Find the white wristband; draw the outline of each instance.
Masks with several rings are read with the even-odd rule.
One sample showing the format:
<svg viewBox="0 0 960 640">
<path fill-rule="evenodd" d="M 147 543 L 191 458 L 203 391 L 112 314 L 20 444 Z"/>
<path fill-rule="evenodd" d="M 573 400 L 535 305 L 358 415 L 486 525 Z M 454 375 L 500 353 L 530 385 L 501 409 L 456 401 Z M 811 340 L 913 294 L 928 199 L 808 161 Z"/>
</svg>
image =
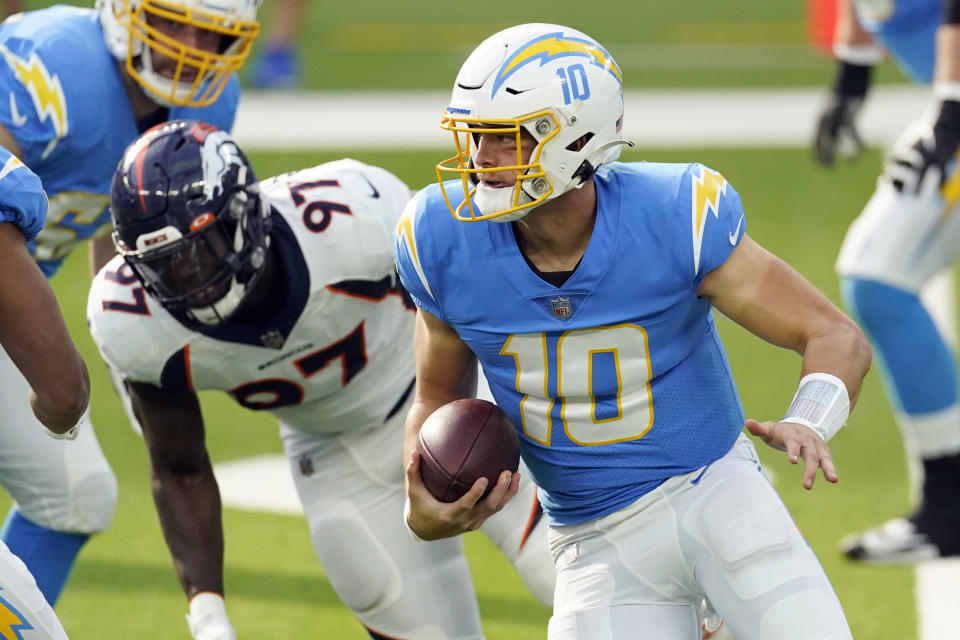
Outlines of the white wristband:
<svg viewBox="0 0 960 640">
<path fill-rule="evenodd" d="M 411 504 L 409 496 L 405 500 L 403 515 L 403 523 L 409 534 L 414 541 L 420 543 L 428 541 L 418 536 L 416 532 L 410 527 L 408 520 L 411 508 Z"/>
<path fill-rule="evenodd" d="M 941 101 L 944 100 L 960 101 L 960 82 L 939 81 L 939 82 L 934 83 L 933 90 L 934 96 Z"/>
<path fill-rule="evenodd" d="M 63 433 L 58 433 L 50 429 L 44 425 L 44 428 L 48 436 L 54 439 L 61 440 L 75 440 L 78 435 L 79 429 L 83 419 L 81 417 L 81 421 Z"/>
<path fill-rule="evenodd" d="M 826 442 L 833 437 L 848 420 L 850 406 L 848 392 L 842 380 L 830 374 L 817 372 L 804 376 L 800 381 L 798 390 L 782 421 L 803 425 L 813 430 Z"/>
<path fill-rule="evenodd" d="M 875 44 L 853 45 L 838 43 L 833 45 L 833 53 L 838 60 L 851 64 L 863 66 L 873 66 L 883 61 L 884 54 L 884 50 L 879 46 Z"/>
</svg>

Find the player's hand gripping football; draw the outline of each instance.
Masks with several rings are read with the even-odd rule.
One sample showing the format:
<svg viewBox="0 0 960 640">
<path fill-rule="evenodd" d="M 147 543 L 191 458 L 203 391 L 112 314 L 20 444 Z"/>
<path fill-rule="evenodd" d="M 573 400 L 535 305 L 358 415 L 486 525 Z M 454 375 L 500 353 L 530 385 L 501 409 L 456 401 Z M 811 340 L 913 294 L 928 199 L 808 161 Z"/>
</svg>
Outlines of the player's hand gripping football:
<svg viewBox="0 0 960 640">
<path fill-rule="evenodd" d="M 507 471 L 501 473 L 496 485 L 486 497 L 481 499 L 487 488 L 488 480 L 483 477 L 479 478 L 465 494 L 454 502 L 444 503 L 433 496 L 424 484 L 420 472 L 421 455 L 414 450 L 406 467 L 407 509 L 405 515 L 409 528 L 422 540 L 434 540 L 454 536 L 478 529 L 486 519 L 498 512 L 515 496 L 519 488 L 520 474 Z"/>
<path fill-rule="evenodd" d="M 798 464 L 801 458 L 804 462 L 803 485 L 807 490 L 812 489 L 817 470 L 821 469 L 826 480 L 836 484 L 838 478 L 828 445 L 815 431 L 805 426 L 789 422 L 759 421 L 747 418 L 745 425 L 751 434 L 760 438 L 768 445 L 776 449 L 787 452 L 789 461 L 793 464 Z"/>
</svg>

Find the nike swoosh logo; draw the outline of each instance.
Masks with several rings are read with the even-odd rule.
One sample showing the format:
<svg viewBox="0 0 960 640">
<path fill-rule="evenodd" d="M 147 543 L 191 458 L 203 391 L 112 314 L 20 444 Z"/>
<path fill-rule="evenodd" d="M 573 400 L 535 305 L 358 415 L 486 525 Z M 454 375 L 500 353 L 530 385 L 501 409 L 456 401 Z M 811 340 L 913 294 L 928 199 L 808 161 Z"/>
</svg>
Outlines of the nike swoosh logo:
<svg viewBox="0 0 960 640">
<path fill-rule="evenodd" d="M 729 234 L 729 241 L 731 245 L 735 246 L 737 242 L 740 232 L 741 225 L 744 219 L 744 215 L 742 213 L 734 232 Z"/>
<path fill-rule="evenodd" d="M 27 121 L 27 116 L 21 115 L 18 111 L 12 90 L 9 94 L 10 108 L 12 123 L 15 127 L 22 127 Z"/>
<path fill-rule="evenodd" d="M 380 199 L 380 193 L 367 177 L 364 173 L 359 173 L 364 180 L 371 188 L 371 192 L 370 196 L 375 199 Z"/>
</svg>

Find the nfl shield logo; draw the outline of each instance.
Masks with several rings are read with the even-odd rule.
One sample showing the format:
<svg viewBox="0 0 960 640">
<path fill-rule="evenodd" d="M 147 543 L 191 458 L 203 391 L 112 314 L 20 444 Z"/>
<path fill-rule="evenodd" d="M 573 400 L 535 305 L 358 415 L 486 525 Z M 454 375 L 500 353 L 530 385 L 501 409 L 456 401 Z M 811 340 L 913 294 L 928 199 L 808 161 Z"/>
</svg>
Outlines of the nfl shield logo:
<svg viewBox="0 0 960 640">
<path fill-rule="evenodd" d="M 571 316 L 572 312 L 570 299 L 565 297 L 558 297 L 550 299 L 550 302 L 553 313 L 556 318 L 564 320 L 568 319 Z"/>
<path fill-rule="evenodd" d="M 269 348 L 278 349 L 282 348 L 285 342 L 285 339 L 281 332 L 274 330 L 270 330 L 262 334 L 260 338 L 263 345 Z"/>
</svg>

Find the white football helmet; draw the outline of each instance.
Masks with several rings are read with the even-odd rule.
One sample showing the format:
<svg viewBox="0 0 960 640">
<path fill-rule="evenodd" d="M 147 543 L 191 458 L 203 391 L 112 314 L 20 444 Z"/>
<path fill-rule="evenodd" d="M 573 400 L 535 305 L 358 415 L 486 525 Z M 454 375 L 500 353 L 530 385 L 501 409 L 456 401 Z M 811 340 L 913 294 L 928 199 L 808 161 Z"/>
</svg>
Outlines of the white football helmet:
<svg viewBox="0 0 960 640">
<path fill-rule="evenodd" d="M 95 0 L 107 47 L 114 56 L 125 63 L 126 69 L 155 102 L 164 106 L 184 106 L 199 107 L 209 105 L 217 99 L 232 73 L 240 69 L 249 55 L 252 41 L 261 29 L 256 15 L 262 0 Z M 216 52 L 205 51 L 167 36 L 154 26 L 161 21 L 180 23 L 219 34 L 221 45 Z M 155 71 L 152 57 L 157 54 L 176 60 L 177 64 L 172 79 Z"/>
<path fill-rule="evenodd" d="M 600 165 L 616 159 L 624 142 L 621 133 L 623 106 L 621 71 L 608 52 L 589 36 L 568 27 L 549 24 L 524 24 L 493 34 L 473 51 L 459 71 L 449 104 L 439 126 L 454 133 L 457 155 L 437 164 L 437 175 L 450 210 L 459 221 L 495 220 L 502 222 L 519 219 L 535 207 L 572 189 L 581 187 Z M 514 165 L 481 168 L 476 161 L 477 133 L 515 134 L 518 156 Z M 513 188 L 491 188 L 481 183 L 477 174 L 516 171 L 517 181 Z M 447 192 L 450 177 L 459 177 L 463 188 L 463 202 L 454 207 Z M 526 130 L 538 143 L 528 159 L 521 157 L 521 135 Z"/>
</svg>

